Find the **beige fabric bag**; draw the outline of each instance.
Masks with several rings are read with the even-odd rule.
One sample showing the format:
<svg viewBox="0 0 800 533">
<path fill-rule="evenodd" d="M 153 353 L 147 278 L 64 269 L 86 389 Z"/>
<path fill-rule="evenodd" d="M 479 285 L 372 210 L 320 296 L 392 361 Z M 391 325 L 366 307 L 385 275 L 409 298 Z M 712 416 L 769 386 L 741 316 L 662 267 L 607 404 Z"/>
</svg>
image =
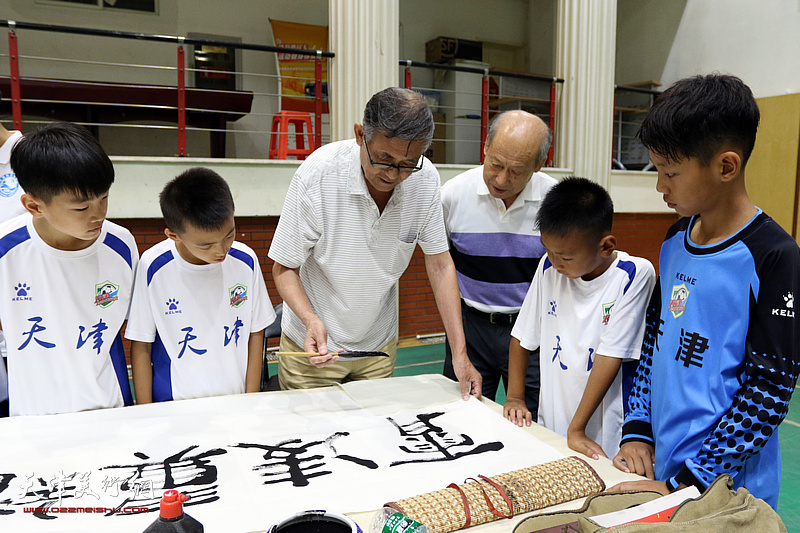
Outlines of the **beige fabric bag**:
<svg viewBox="0 0 800 533">
<path fill-rule="evenodd" d="M 753 496 L 744 488 L 732 491 L 732 478 L 726 474 L 717 478 L 699 498 L 685 502 L 678 507 L 667 523 L 634 523 L 608 528 L 597 525 L 586 517 L 593 516 L 622 509 L 658 498 L 660 494 L 648 491 L 634 492 L 605 493 L 590 497 L 580 510 L 539 515 L 524 520 L 514 529 L 514 533 L 535 533 L 547 528 L 556 528 L 547 531 L 571 533 L 665 533 L 685 532 L 690 533 L 787 533 L 787 529 L 778 515 L 767 503 Z"/>
</svg>

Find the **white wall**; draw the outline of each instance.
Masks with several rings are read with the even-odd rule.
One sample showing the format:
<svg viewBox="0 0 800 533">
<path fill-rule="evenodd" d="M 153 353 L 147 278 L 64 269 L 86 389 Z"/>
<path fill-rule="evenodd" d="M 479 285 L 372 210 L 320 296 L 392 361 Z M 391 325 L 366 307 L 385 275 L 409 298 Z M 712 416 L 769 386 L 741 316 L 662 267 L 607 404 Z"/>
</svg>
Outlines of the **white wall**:
<svg viewBox="0 0 800 533">
<path fill-rule="evenodd" d="M 618 0 L 617 8 L 615 84 L 622 85 L 651 80 L 660 81 L 684 13 L 687 0 Z"/>
<path fill-rule="evenodd" d="M 665 86 L 685 77 L 702 73 L 717 72 L 737 75 L 750 86 L 757 98 L 800 92 L 800 2 L 793 0 L 688 0 L 661 78 Z"/>
<path fill-rule="evenodd" d="M 400 0 L 400 58 L 425 62 L 425 43 L 440 36 L 451 37 L 479 41 L 489 41 L 516 47 L 526 46 L 528 41 L 528 0 Z M 433 87 L 432 72 L 420 69 L 412 69 L 412 84 L 416 87 Z"/>
<path fill-rule="evenodd" d="M 230 159 L 117 157 L 111 157 L 115 167 L 116 179 L 111 191 L 108 216 L 112 218 L 161 218 L 158 202 L 158 194 L 166 183 L 189 167 L 202 166 L 211 168 L 220 174 L 230 185 L 236 205 L 236 216 L 279 216 L 290 181 L 300 162 L 294 161 Z M 651 173 L 612 171 L 609 189 L 615 204 L 615 212 L 651 213 L 670 212 L 655 189 L 655 174 Z M 436 165 L 443 183 L 472 167 L 471 165 Z M 570 169 L 546 168 L 548 174 L 558 179 L 574 174 Z"/>
</svg>

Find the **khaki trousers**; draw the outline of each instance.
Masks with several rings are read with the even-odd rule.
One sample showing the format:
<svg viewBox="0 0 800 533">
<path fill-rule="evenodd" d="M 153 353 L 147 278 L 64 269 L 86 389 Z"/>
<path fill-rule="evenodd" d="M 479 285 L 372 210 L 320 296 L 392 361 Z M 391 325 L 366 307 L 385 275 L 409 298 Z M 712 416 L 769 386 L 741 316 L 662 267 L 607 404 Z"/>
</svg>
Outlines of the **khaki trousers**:
<svg viewBox="0 0 800 533">
<path fill-rule="evenodd" d="M 387 353 L 390 357 L 369 357 L 353 361 L 339 361 L 323 368 L 318 368 L 308 361 L 308 357 L 298 357 L 286 356 L 280 357 L 278 377 L 281 390 L 303 389 L 328 386 L 339 383 L 361 380 L 392 377 L 394 367 L 396 362 L 397 346 L 397 336 L 378 350 Z M 303 348 L 295 343 L 283 333 L 280 340 L 280 351 L 293 352 L 304 352 Z"/>
</svg>

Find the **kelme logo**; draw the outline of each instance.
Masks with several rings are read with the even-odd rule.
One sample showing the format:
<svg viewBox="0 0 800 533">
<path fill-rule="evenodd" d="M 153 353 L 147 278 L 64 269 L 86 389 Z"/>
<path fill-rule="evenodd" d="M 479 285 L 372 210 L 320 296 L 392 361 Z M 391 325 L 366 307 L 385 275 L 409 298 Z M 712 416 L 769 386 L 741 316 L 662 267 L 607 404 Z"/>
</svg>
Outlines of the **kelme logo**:
<svg viewBox="0 0 800 533">
<path fill-rule="evenodd" d="M 119 294 L 119 286 L 109 281 L 105 281 L 96 285 L 95 305 L 99 306 L 103 309 L 108 307 L 118 300 Z"/>
<path fill-rule="evenodd" d="M 688 298 L 690 291 L 687 289 L 685 284 L 673 286 L 668 309 L 672 313 L 674 318 L 678 318 L 684 313 L 686 306 L 686 301 Z"/>
<path fill-rule="evenodd" d="M 241 284 L 237 284 L 229 289 L 230 303 L 231 307 L 237 308 L 243 304 L 247 299 L 247 287 Z"/>
</svg>

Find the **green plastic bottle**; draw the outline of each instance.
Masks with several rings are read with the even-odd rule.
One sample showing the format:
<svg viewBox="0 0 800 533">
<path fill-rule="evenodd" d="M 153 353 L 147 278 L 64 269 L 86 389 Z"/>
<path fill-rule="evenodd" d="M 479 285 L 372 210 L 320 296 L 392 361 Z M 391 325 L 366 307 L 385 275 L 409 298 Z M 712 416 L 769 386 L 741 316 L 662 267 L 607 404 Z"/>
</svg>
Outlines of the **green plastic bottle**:
<svg viewBox="0 0 800 533">
<path fill-rule="evenodd" d="M 427 529 L 425 525 L 389 507 L 384 507 L 375 514 L 370 524 L 369 533 L 427 533 Z"/>
</svg>

